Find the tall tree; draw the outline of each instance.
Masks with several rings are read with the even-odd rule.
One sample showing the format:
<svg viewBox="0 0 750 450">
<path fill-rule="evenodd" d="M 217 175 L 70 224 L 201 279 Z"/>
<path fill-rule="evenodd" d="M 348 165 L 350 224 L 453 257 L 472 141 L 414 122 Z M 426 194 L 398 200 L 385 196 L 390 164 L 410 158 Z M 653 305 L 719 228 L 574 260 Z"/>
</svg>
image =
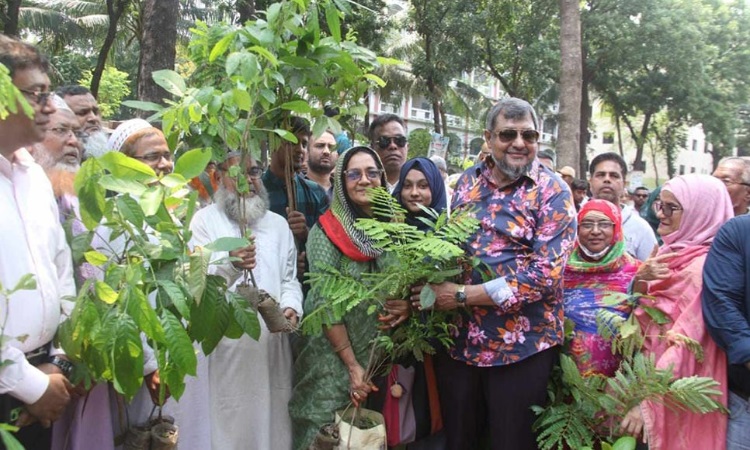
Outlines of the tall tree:
<svg viewBox="0 0 750 450">
<path fill-rule="evenodd" d="M 562 166 L 566 165 L 580 168 L 579 159 L 580 119 L 582 76 L 581 34 L 579 0 L 560 0 L 561 23 L 560 42 L 561 63 L 560 84 L 559 121 L 557 148 L 557 157 L 558 165 Z"/>
<path fill-rule="evenodd" d="M 176 53 L 177 29 L 180 7 L 180 0 L 144 0 L 143 7 L 143 33 L 141 41 L 141 48 L 137 95 L 139 99 L 156 103 L 162 103 L 163 99 L 167 97 L 167 92 L 157 85 L 151 76 L 154 71 L 165 69 L 174 69 Z"/>
<path fill-rule="evenodd" d="M 539 109 L 557 100 L 555 84 L 559 79 L 559 38 L 558 3 L 547 0 L 478 0 L 479 19 L 472 28 L 482 68 L 499 81 L 503 89 L 508 95 L 525 99 Z"/>
<path fill-rule="evenodd" d="M 118 23 L 130 6 L 132 0 L 106 0 L 107 14 L 109 18 L 109 22 L 106 36 L 103 44 L 99 51 L 96 67 L 94 68 L 90 90 L 95 97 L 98 92 L 102 74 L 105 68 L 108 56 L 117 36 Z"/>
<path fill-rule="evenodd" d="M 3 33 L 7 35 L 17 36 L 19 33 L 19 16 L 22 0 L 0 0 L 0 22 L 2 22 L 3 28 Z"/>
</svg>

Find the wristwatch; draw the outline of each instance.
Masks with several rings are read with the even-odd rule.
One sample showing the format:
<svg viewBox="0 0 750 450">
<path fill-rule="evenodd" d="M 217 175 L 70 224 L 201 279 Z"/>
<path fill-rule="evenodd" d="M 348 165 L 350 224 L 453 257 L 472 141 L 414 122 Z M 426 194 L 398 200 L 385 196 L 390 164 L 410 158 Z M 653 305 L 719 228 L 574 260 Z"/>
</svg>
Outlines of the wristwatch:
<svg viewBox="0 0 750 450">
<path fill-rule="evenodd" d="M 467 297 L 465 293 L 465 285 L 457 285 L 457 290 L 455 294 L 455 299 L 457 303 L 461 306 L 466 306 Z"/>
<path fill-rule="evenodd" d="M 57 356 L 51 357 L 49 362 L 54 365 L 58 367 L 62 372 L 62 373 L 66 378 L 70 379 L 74 367 L 72 363 L 68 361 Z"/>
</svg>

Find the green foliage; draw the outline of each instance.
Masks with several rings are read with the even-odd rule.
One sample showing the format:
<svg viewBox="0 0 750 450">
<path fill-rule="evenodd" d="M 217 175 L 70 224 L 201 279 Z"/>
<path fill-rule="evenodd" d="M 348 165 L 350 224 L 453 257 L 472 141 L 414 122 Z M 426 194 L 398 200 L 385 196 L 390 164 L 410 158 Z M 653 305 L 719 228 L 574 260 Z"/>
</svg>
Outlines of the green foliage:
<svg viewBox="0 0 750 450">
<path fill-rule="evenodd" d="M 247 304 L 226 296 L 226 279 L 208 273 L 213 251 L 228 251 L 248 245 L 245 239 L 223 239 L 192 251 L 186 246 L 191 237 L 188 227 L 197 197 L 186 189 L 187 177 L 202 172 L 211 156 L 208 151 L 194 150 L 184 154 L 177 162 L 175 173 L 158 178 L 147 165 L 118 153 L 109 153 L 101 158 L 86 160 L 75 181 L 84 224 L 98 235 L 97 244 L 77 253 L 100 271 L 99 279 L 87 281 L 80 290 L 71 317 L 61 325 L 57 338 L 71 359 L 82 364 L 80 377 L 96 381 L 111 381 L 116 390 L 129 398 L 136 394 L 143 381 L 144 341 L 154 350 L 164 389 L 169 388 L 172 395 L 178 399 L 184 390 L 184 376 L 196 374 L 197 359 L 194 345 L 200 345 L 205 354 L 209 354 L 223 337 L 239 337 L 235 330 L 242 330 L 257 339 L 260 330 L 255 313 Z M 105 196 L 105 188 L 116 192 L 115 196 Z"/>
<path fill-rule="evenodd" d="M 14 114 L 18 113 L 18 106 L 21 105 L 21 108 L 26 115 L 31 118 L 34 114 L 34 110 L 29 104 L 25 97 L 14 85 L 10 76 L 10 72 L 4 64 L 0 63 L 0 120 L 4 120 L 9 114 Z"/>
<path fill-rule="evenodd" d="M 471 210 L 456 211 L 449 219 L 446 212 L 439 215 L 428 209 L 431 219 L 426 219 L 433 231 L 424 232 L 411 225 L 404 223 L 405 211 L 386 190 L 379 188 L 371 191 L 371 200 L 375 216 L 393 217 L 393 221 L 385 222 L 375 219 L 358 219 L 355 226 L 374 241 L 373 245 L 385 252 L 387 262 L 379 273 L 363 273 L 361 279 L 355 279 L 329 266 L 318 267 L 308 274 L 308 282 L 311 286 L 311 292 L 324 299 L 325 303 L 306 317 L 301 324 L 305 333 L 320 333 L 323 326 L 340 321 L 347 312 L 365 302 L 371 315 L 388 299 L 407 299 L 410 294 L 410 287 L 418 284 L 443 282 L 460 274 L 466 261 L 463 249 L 459 246 L 480 226 Z M 426 340 L 435 338 L 445 345 L 450 342 L 449 334 L 450 326 L 444 313 L 432 311 L 421 317 L 412 317 L 391 334 L 379 337 L 377 342 L 391 357 L 400 357 L 410 353 L 419 360 L 423 360 L 423 354 L 435 352 Z"/>
<path fill-rule="evenodd" d="M 431 140 L 431 135 L 429 130 L 422 128 L 411 131 L 408 136 L 409 150 L 409 158 L 420 157 L 427 157 Z"/>
<path fill-rule="evenodd" d="M 165 132 L 178 134 L 195 145 L 202 147 L 229 148 L 250 152 L 259 157 L 262 143 L 269 142 L 268 148 L 275 150 L 282 140 L 295 141 L 293 135 L 285 130 L 285 118 L 292 114 L 310 117 L 315 135 L 328 128 L 338 132 L 341 127 L 336 119 L 323 116 L 323 105 L 334 103 L 342 115 L 361 116 L 367 111 L 360 100 L 370 88 L 384 84 L 371 71 L 381 63 L 374 53 L 358 45 L 354 33 L 342 34 L 340 22 L 342 12 L 332 0 L 322 2 L 286 1 L 270 4 L 263 19 L 249 21 L 240 27 L 223 24 L 208 25 L 199 21 L 191 31 L 189 58 L 196 70 L 187 78 L 173 71 L 154 72 L 154 80 L 177 99 L 172 105 L 156 114 L 163 119 Z M 325 35 L 319 21 L 319 13 L 323 14 L 329 35 Z"/>
<path fill-rule="evenodd" d="M 640 352 L 645 337 L 633 313 L 626 319 L 605 310 L 600 310 L 597 317 L 598 334 L 611 341 L 613 353 L 623 357 L 620 366 L 612 378 L 597 373 L 581 375 L 574 360 L 566 354 L 561 355 L 560 367 L 555 369 L 548 388 L 551 403 L 545 407 L 535 406 L 534 411 L 539 416 L 534 426 L 539 433 L 538 442 L 541 449 L 588 448 L 600 445 L 604 448 L 633 448 L 634 440 L 620 438 L 613 447 L 606 443 L 616 436 L 616 428 L 629 410 L 647 400 L 663 404 L 672 409 L 704 413 L 725 409 L 717 399 L 722 395 L 718 389 L 719 383 L 711 378 L 694 376 L 675 379 L 671 368 L 657 369 L 653 356 L 649 357 Z M 662 338 L 669 339 L 672 345 L 683 345 L 694 353 L 698 360 L 703 353 L 698 343 L 684 336 L 668 333 Z M 654 308 L 646 312 L 658 323 L 666 323 L 666 314 Z M 632 300 L 623 294 L 604 300 L 609 304 Z M 566 324 L 566 337 L 570 337 L 574 328 L 568 320 Z"/>
<path fill-rule="evenodd" d="M 102 117 L 108 119 L 116 115 L 122 102 L 122 100 L 130 94 L 130 85 L 129 74 L 121 71 L 113 66 L 107 66 L 103 72 L 99 88 L 97 100 L 100 108 Z M 92 71 L 85 71 L 78 83 L 85 86 L 90 86 L 92 79 Z"/>
</svg>

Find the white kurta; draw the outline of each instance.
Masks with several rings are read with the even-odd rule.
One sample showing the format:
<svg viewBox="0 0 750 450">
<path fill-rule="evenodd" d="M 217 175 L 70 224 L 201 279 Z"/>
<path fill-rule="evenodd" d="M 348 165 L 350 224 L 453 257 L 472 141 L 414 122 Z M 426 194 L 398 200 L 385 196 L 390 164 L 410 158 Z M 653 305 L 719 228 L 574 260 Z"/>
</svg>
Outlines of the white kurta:
<svg viewBox="0 0 750 450">
<path fill-rule="evenodd" d="M 206 449 L 204 436 L 210 436 L 211 448 L 215 450 L 249 449 L 268 450 L 287 450 L 291 448 L 291 424 L 287 407 L 292 392 L 292 355 L 288 334 L 270 334 L 261 318 L 261 337 L 257 343 L 245 335 L 237 340 L 223 339 L 209 357 L 199 357 L 199 378 L 189 378 L 185 394 L 177 406 L 168 408 L 175 416 L 180 429 L 179 449 Z M 257 266 L 253 273 L 259 286 L 279 301 L 281 308 L 293 308 L 301 318 L 303 297 L 300 284 L 296 278 L 296 250 L 292 234 L 285 219 L 269 210 L 251 229 L 255 240 Z M 240 237 L 240 229 L 214 203 L 195 213 L 190 227 L 193 233 L 192 245 L 205 245 L 222 237 Z M 241 280 L 240 273 L 229 262 L 211 266 L 211 272 L 225 277 L 232 291 Z M 211 258 L 215 261 L 226 259 L 227 253 L 217 253 Z M 207 378 L 200 375 L 207 373 Z"/>
<path fill-rule="evenodd" d="M 46 390 L 49 382 L 48 376 L 29 364 L 24 354 L 51 341 L 60 323 L 72 309 L 73 303 L 62 298 L 75 295 L 71 254 L 59 221 L 58 209 L 49 180 L 41 167 L 37 165 L 26 150 L 17 150 L 12 163 L 0 155 L 0 281 L 5 289 L 12 289 L 23 275 L 33 274 L 37 284 L 36 289 L 18 291 L 11 296 L 8 311 L 4 301 L 0 301 L 0 324 L 8 314 L 7 325 L 3 334 L 12 338 L 2 345 L 2 359 L 14 362 L 0 369 L 0 394 L 7 393 L 28 404 L 36 402 Z"/>
</svg>

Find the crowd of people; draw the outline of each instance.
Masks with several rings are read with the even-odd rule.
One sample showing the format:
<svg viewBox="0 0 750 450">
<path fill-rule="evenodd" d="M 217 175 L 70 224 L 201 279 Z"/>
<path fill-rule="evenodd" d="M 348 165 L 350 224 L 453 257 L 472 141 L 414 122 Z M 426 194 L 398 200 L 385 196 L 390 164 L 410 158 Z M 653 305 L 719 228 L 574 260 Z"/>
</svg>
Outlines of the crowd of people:
<svg viewBox="0 0 750 450">
<path fill-rule="evenodd" d="M 481 224 L 462 247 L 483 265 L 471 267 L 453 281 L 431 285 L 437 310 L 452 311 L 452 345 L 437 351 L 418 368 L 424 382 L 429 411 L 426 427 L 416 417 L 388 439 L 389 445 L 407 444 L 409 449 L 537 449 L 532 406 L 546 404 L 548 383 L 561 351 L 573 357 L 582 375 L 613 375 L 621 362 L 607 340 L 597 333 L 597 312 L 606 310 L 623 318 L 634 316 L 647 336 L 640 351 L 676 377 L 705 376 L 718 381 L 719 400 L 729 411 L 704 414 L 670 409 L 657 402 L 644 401 L 612 425 L 615 435 L 635 435 L 652 449 L 750 449 L 750 424 L 750 217 L 750 161 L 740 157 L 722 159 L 713 175 L 679 175 L 653 191 L 640 186 L 630 194 L 625 189 L 628 165 L 617 153 L 598 154 L 590 163 L 588 180 L 576 179 L 573 167 L 555 168 L 555 153 L 539 150 L 539 120 L 532 106 L 522 99 L 504 98 L 489 109 L 484 132 L 485 147 L 476 164 L 463 172 L 454 185 L 447 184 L 448 167 L 441 157 L 409 159 L 406 124 L 398 115 L 382 114 L 370 123 L 367 144 L 344 148 L 332 130 L 313 137 L 307 120 L 293 116 L 285 124 L 298 142 L 281 142 L 264 169 L 255 159 L 230 150 L 191 184 L 204 198 L 190 225 L 193 246 L 202 246 L 223 237 L 241 237 L 247 227 L 254 236 L 249 247 L 212 255 L 211 273 L 225 278 L 230 291 L 236 290 L 244 270 L 252 269 L 259 286 L 278 301 L 283 315 L 293 326 L 327 300 L 304 287 L 305 273 L 330 266 L 355 278 L 386 268 L 389 255 L 355 224 L 358 219 L 374 217 L 371 188 L 387 188 L 406 211 L 406 222 L 422 230 L 429 228 L 423 206 L 439 212 L 472 209 Z M 14 287 L 25 274 L 33 274 L 36 282 L 0 303 L 4 323 L 0 377 L 1 421 L 19 426 L 16 436 L 27 449 L 110 449 L 121 445 L 124 409 L 131 425 L 146 419 L 158 397 L 160 379 L 154 356 L 144 345 L 144 387 L 126 409 L 110 384 L 100 383 L 88 391 L 69 382 L 74 364 L 52 342 L 59 324 L 69 316 L 78 281 L 94 276 L 85 263 L 75 268 L 62 224 L 78 215 L 74 179 L 82 161 L 114 150 L 149 165 L 159 177 L 173 171 L 173 154 L 161 129 L 142 119 L 130 119 L 109 130 L 103 126 L 95 97 L 83 86 L 50 87 L 47 61 L 33 46 L 0 36 L 0 61 L 35 112 L 30 118 L 20 110 L 0 120 L 0 281 L 5 290 Z M 346 405 L 371 406 L 375 397 L 392 396 L 366 375 L 368 351 L 380 325 L 395 328 L 420 309 L 421 286 L 413 286 L 409 298 L 387 300 L 377 320 L 362 303 L 318 335 L 271 333 L 261 319 L 261 339 L 223 339 L 209 356 L 198 353 L 198 377 L 189 378 L 181 401 L 168 400 L 162 407 L 180 425 L 180 449 L 316 449 L 318 432 Z M 675 334 L 701 343 L 702 357 L 696 357 Z M 249 192 L 239 193 L 232 167 L 248 180 Z M 669 322 L 657 324 L 642 306 L 661 310 Z M 575 324 L 571 336 L 565 336 L 565 318 Z M 289 188 L 294 190 L 296 203 L 289 205 Z M 73 220 L 72 236 L 83 225 Z"/>
</svg>

